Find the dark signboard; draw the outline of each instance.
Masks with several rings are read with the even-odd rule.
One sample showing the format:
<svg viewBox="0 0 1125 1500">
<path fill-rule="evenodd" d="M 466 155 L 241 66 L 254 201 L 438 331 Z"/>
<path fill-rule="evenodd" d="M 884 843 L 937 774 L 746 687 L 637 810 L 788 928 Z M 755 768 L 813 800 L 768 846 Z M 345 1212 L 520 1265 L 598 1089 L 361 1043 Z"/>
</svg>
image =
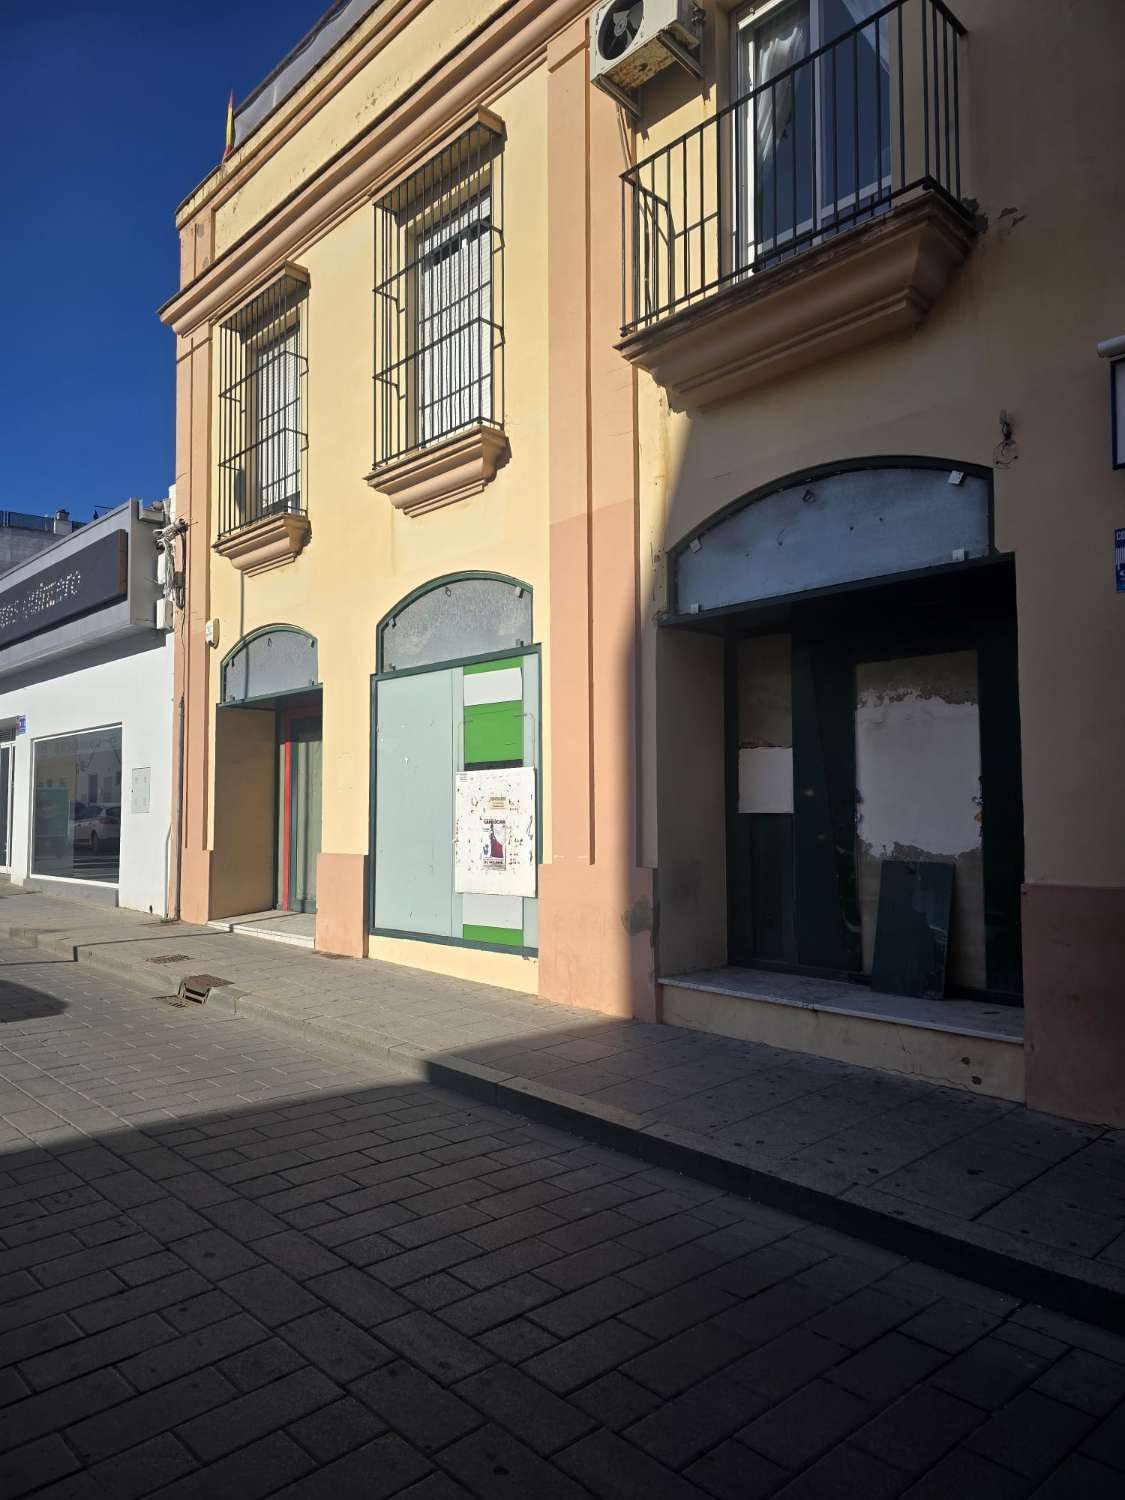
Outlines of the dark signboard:
<svg viewBox="0 0 1125 1500">
<path fill-rule="evenodd" d="M 20 584 L 0 591 L 0 649 L 127 597 L 128 587 L 128 533 L 120 529 L 74 552 Z"/>
</svg>

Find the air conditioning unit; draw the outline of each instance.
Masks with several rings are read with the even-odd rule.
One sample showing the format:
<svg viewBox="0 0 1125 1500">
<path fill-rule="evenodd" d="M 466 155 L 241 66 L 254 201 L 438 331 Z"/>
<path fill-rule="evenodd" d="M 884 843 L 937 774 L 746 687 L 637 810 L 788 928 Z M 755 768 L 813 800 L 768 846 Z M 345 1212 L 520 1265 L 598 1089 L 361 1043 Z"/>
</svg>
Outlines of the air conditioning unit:
<svg viewBox="0 0 1125 1500">
<path fill-rule="evenodd" d="M 155 628 L 159 631 L 171 631 L 174 627 L 174 618 L 173 601 L 169 598 L 158 598 L 155 604 L 154 617 Z"/>
<path fill-rule="evenodd" d="M 701 77 L 698 53 L 702 35 L 703 12 L 695 0 L 606 0 L 594 13 L 591 29 L 591 80 L 636 115 L 639 111 L 635 92 L 653 75 L 675 62 Z"/>
</svg>

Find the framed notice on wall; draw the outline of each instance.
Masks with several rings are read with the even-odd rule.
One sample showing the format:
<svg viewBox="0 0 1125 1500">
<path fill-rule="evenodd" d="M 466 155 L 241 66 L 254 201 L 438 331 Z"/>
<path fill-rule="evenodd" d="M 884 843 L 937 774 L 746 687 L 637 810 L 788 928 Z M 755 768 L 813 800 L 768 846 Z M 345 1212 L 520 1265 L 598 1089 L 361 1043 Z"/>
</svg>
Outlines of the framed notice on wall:
<svg viewBox="0 0 1125 1500">
<path fill-rule="evenodd" d="M 536 774 L 534 766 L 472 770 L 455 774 L 454 890 L 462 894 L 536 896 Z"/>
</svg>

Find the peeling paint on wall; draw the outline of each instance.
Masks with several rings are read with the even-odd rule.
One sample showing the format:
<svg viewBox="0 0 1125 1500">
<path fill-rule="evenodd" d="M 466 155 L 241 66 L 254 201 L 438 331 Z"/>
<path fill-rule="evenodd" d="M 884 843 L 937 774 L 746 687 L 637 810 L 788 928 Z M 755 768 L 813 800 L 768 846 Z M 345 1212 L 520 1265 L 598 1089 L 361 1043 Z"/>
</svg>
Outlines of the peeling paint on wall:
<svg viewBox="0 0 1125 1500">
<path fill-rule="evenodd" d="M 980 785 L 981 769 L 976 654 L 969 651 L 860 664 L 856 668 L 857 854 L 865 972 L 871 969 L 881 864 L 888 859 L 943 860 L 956 865 L 948 978 L 958 985 L 985 987 Z"/>
</svg>

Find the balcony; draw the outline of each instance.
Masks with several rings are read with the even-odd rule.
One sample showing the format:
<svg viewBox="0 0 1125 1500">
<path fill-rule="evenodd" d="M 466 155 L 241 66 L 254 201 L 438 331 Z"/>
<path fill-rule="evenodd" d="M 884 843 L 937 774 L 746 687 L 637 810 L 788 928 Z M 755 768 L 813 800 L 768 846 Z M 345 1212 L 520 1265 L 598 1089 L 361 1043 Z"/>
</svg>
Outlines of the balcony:
<svg viewBox="0 0 1125 1500">
<path fill-rule="evenodd" d="M 896 0 L 811 51 L 817 28 L 792 21 L 744 44 L 755 84 L 726 108 L 623 173 L 622 353 L 665 385 L 682 406 L 707 406 L 840 353 L 915 329 L 940 296 L 973 244 L 975 221 L 962 199 L 960 80 L 963 27 L 940 0 Z M 811 0 L 810 14 L 820 19 L 820 0 Z M 856 0 L 849 13 L 862 14 L 865 0 Z M 789 67 L 774 65 L 804 51 Z"/>
</svg>

